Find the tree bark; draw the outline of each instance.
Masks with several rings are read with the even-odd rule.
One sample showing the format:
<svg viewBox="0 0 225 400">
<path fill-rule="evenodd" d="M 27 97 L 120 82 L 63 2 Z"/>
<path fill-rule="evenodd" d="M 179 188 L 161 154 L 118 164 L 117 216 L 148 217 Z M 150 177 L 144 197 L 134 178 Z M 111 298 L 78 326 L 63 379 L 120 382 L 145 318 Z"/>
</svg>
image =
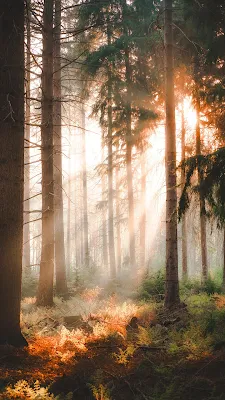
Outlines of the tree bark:
<svg viewBox="0 0 225 400">
<path fill-rule="evenodd" d="M 112 124 L 113 126 L 112 105 L 112 79 L 111 64 L 109 61 L 108 66 L 108 103 L 107 107 L 108 115 L 108 134 L 107 138 L 108 156 L 108 227 L 109 249 L 110 278 L 115 279 L 116 277 L 116 264 L 115 251 L 114 228 L 114 220 L 113 197 L 113 129 Z M 112 45 L 111 44 L 110 20 L 108 20 L 107 26 L 107 30 L 108 46 Z"/>
<path fill-rule="evenodd" d="M 53 164 L 53 0 L 44 0 L 43 25 L 43 56 L 42 79 L 42 98 L 41 102 L 42 118 L 41 130 L 42 148 L 42 235 L 42 245 L 39 283 L 37 297 L 37 304 L 41 306 L 53 306 L 53 285 L 54 263 L 54 187 Z"/>
<path fill-rule="evenodd" d="M 116 245 L 117 265 L 117 272 L 119 273 L 121 270 L 121 239 L 120 220 L 120 190 L 119 171 L 119 159 L 118 155 L 119 151 L 119 147 L 117 145 L 117 154 L 116 158 L 117 160 L 115 170 L 116 190 Z"/>
<path fill-rule="evenodd" d="M 84 243 L 83 241 L 84 255 L 84 263 L 87 268 L 89 268 L 90 260 L 89 250 L 88 223 L 88 202 L 87 181 L 87 176 L 86 155 L 86 131 L 85 133 L 86 128 L 85 113 L 84 98 L 82 98 L 81 112 L 82 124 L 81 134 L 82 142 L 82 177 L 83 199 L 83 237 Z"/>
<path fill-rule="evenodd" d="M 182 275 L 183 279 L 186 279 L 188 275 L 187 260 L 187 232 L 186 219 L 186 215 L 184 215 L 182 219 Z M 185 141 L 186 131 L 185 127 L 184 110 L 184 102 L 182 102 L 182 113 L 181 118 L 182 122 L 181 133 L 181 144 L 182 162 L 185 161 L 186 156 L 185 153 Z M 185 180 L 185 166 L 183 166 L 181 170 L 181 185 L 182 189 L 184 188 Z"/>
<path fill-rule="evenodd" d="M 205 211 L 205 203 L 200 193 L 199 199 L 200 201 L 200 226 L 201 248 L 202 270 L 202 280 L 204 281 L 207 279 L 208 275 L 208 270 L 207 249 L 207 241 L 206 236 L 207 238 L 206 227 L 206 217 L 204 213 Z M 197 83 L 196 86 L 196 155 L 200 155 L 201 153 L 201 138 L 200 117 L 200 104 L 199 89 Z M 200 169 L 199 171 L 198 169 L 198 180 L 200 184 L 202 178 Z"/>
<path fill-rule="evenodd" d="M 0 325 L 0 344 L 8 344 L 20 347 L 28 344 L 21 333 L 20 324 L 20 311 L 22 264 L 23 220 L 24 146 L 24 4 L 23 0 L 1 0 L 0 5 L 0 108 L 0 202 L 1 206 L 0 211 Z"/>
<path fill-rule="evenodd" d="M 23 242 L 23 262 L 25 269 L 26 273 L 30 274 L 31 270 L 30 247 L 30 213 L 29 215 L 30 207 L 30 199 L 29 201 L 30 193 L 30 147 L 29 149 L 30 141 L 30 118 L 31 108 L 30 99 L 31 95 L 30 86 L 30 78 L 31 58 L 30 54 L 31 50 L 31 36 L 30 21 L 31 17 L 30 6 L 30 0 L 27 0 L 26 7 L 26 32 L 27 36 L 26 41 L 26 107 L 25 111 L 26 115 L 25 136 L 24 162 L 25 163 L 24 184 L 24 219 Z"/>
<path fill-rule="evenodd" d="M 142 149 L 141 156 L 141 211 L 140 232 L 140 267 L 142 271 L 146 271 L 145 258 L 146 235 L 146 162 L 144 149 Z"/>
<path fill-rule="evenodd" d="M 131 96 L 132 96 L 131 89 L 131 74 L 130 57 L 129 50 L 127 47 L 125 50 L 125 59 L 126 77 L 127 93 L 126 106 L 127 110 L 126 121 L 126 163 L 127 175 L 128 197 L 128 218 L 129 240 L 130 264 L 132 269 L 136 270 L 135 240 L 134 215 L 134 206 L 133 183 L 132 158 L 132 149 L 133 145 L 132 140 L 132 119 Z"/>
<path fill-rule="evenodd" d="M 106 215 L 106 208 L 103 204 L 102 213 L 102 245 L 103 249 L 102 249 L 104 273 L 108 270 L 108 253 L 107 238 L 107 234 Z M 106 179 L 105 170 L 102 174 L 101 178 L 102 198 L 102 202 L 104 203 L 105 202 L 106 184 Z M 103 137 L 102 140 L 102 164 L 104 161 L 104 150 Z"/>
<path fill-rule="evenodd" d="M 66 239 L 67 247 L 67 266 L 68 272 L 70 275 L 71 267 L 71 128 L 69 125 L 69 148 L 68 161 L 69 165 L 68 172 L 68 187 L 67 208 L 67 241 Z M 71 105 L 69 105 L 69 124 L 71 124 Z M 75 222 L 75 236 L 77 242 L 76 225 L 76 220 Z M 76 212 L 75 214 L 75 221 L 76 219 Z"/>
<path fill-rule="evenodd" d="M 61 100 L 62 102 L 61 87 L 61 7 L 61 0 L 55 0 L 54 48 L 54 127 L 53 125 L 54 133 L 54 204 L 55 210 L 54 214 L 55 220 L 55 258 L 56 280 L 56 293 L 59 295 L 66 295 L 68 291 L 67 287 L 65 253 L 64 238 L 64 225 L 63 202 L 63 196 L 62 165 L 62 131 L 61 127 L 62 113 Z"/>
<path fill-rule="evenodd" d="M 166 281 L 165 304 L 168 308 L 180 302 L 179 295 L 178 268 L 177 235 L 177 203 L 176 180 L 176 140 L 175 117 L 174 84 L 173 46 L 173 36 L 172 25 L 173 21 L 172 0 L 164 0 L 165 7 L 164 18 L 164 38 L 165 60 L 165 104 L 166 110 L 165 159 L 166 181 Z"/>
</svg>

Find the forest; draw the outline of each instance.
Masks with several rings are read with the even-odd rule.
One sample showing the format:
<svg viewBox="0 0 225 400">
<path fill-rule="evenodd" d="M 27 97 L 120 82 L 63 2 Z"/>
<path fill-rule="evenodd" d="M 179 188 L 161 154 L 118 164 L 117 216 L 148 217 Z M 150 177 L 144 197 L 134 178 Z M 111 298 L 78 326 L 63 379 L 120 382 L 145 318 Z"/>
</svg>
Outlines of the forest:
<svg viewBox="0 0 225 400">
<path fill-rule="evenodd" d="M 71 400 L 225 400 L 225 0 L 0 0 L 0 399 Z"/>
</svg>

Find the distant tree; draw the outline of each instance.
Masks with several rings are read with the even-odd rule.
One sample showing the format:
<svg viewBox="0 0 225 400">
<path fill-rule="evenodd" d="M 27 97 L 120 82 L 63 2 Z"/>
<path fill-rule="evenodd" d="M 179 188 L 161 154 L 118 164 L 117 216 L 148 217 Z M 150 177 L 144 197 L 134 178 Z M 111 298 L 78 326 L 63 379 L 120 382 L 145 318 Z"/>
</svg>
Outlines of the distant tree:
<svg viewBox="0 0 225 400">
<path fill-rule="evenodd" d="M 8 344 L 16 346 L 24 346 L 28 344 L 21 333 L 20 322 L 21 283 L 22 267 L 23 214 L 24 153 L 24 10 L 24 0 L 2 0 L 0 4 L 0 51 L 0 139 L 1 143 L 0 150 L 0 271 L 0 299 L 1 303 L 0 314 L 0 344 Z"/>
</svg>

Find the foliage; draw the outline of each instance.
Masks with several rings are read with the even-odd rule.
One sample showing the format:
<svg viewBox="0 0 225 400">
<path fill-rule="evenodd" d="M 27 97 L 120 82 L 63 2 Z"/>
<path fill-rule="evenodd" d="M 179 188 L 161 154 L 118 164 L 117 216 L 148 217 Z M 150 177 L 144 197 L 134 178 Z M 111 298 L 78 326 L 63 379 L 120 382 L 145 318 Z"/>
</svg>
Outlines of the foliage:
<svg viewBox="0 0 225 400">
<path fill-rule="evenodd" d="M 8 386 L 5 391 L 5 400 L 10 399 L 15 399 L 24 400 L 28 399 L 33 400 L 72 400 L 73 396 L 72 392 L 67 394 L 68 395 L 57 395 L 56 397 L 52 394 L 50 393 L 48 388 L 42 387 L 41 386 L 39 382 L 40 381 L 36 381 L 33 386 L 30 386 L 28 382 L 24 380 L 20 380 L 13 386 Z"/>
<path fill-rule="evenodd" d="M 225 181 L 225 148 L 220 148 L 220 149 L 208 155 L 204 156 L 203 155 L 189 158 L 183 165 L 185 166 L 185 183 L 179 203 L 178 214 L 180 220 L 182 215 L 187 211 L 190 205 L 191 196 L 197 193 L 206 201 L 206 208 L 200 211 L 205 214 L 210 218 L 215 218 L 217 221 L 220 228 L 224 227 L 225 221 L 225 193 L 224 189 Z M 193 179 L 196 172 L 200 172 L 201 178 L 200 183 L 198 183 Z"/>
<path fill-rule="evenodd" d="M 113 355 L 115 359 L 118 364 L 127 365 L 134 354 L 135 350 L 135 348 L 133 344 L 129 345 L 124 349 L 119 348 L 119 353 L 114 353 Z"/>
<path fill-rule="evenodd" d="M 152 299 L 150 298 L 155 297 L 157 299 L 162 300 L 162 296 L 164 295 L 165 289 L 165 271 L 161 270 L 153 274 L 149 277 L 146 278 L 142 283 L 141 287 L 139 291 L 139 295 L 140 299 L 147 300 Z"/>
<path fill-rule="evenodd" d="M 217 293 L 221 293 L 222 291 L 222 279 L 221 274 L 218 274 L 213 278 L 209 275 L 207 279 L 203 282 L 202 283 L 200 279 L 190 279 L 190 278 L 180 282 L 180 290 L 181 294 L 185 300 L 190 294 L 195 294 L 204 293 L 208 295 L 211 295 Z"/>
</svg>

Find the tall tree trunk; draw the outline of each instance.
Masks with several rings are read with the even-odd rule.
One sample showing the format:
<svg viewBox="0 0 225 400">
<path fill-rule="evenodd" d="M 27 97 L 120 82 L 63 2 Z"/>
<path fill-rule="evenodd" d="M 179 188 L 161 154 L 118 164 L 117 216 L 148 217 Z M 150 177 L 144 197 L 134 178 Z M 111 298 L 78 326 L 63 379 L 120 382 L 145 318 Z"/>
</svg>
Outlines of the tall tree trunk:
<svg viewBox="0 0 225 400">
<path fill-rule="evenodd" d="M 131 74 L 130 57 L 129 50 L 127 47 L 125 50 L 125 59 L 126 77 L 127 93 L 126 106 L 127 110 L 126 121 L 126 163 L 127 175 L 128 197 L 128 220 L 129 238 L 129 242 L 130 262 L 131 266 L 135 271 L 136 267 L 135 242 L 134 212 L 134 205 L 133 182 L 132 159 L 132 149 L 133 145 L 132 140 L 132 116 L 131 99 L 132 95 L 131 90 Z"/>
<path fill-rule="evenodd" d="M 88 202 L 87 181 L 87 176 L 86 155 L 86 129 L 85 112 L 84 99 L 82 99 L 81 111 L 82 125 L 81 133 L 82 143 L 82 175 L 83 197 L 83 236 L 84 244 L 83 242 L 84 254 L 84 262 L 86 267 L 89 268 L 90 261 L 89 248 L 88 227 Z"/>
<path fill-rule="evenodd" d="M 65 257 L 64 234 L 63 196 L 62 167 L 62 138 L 61 119 L 62 121 L 61 94 L 61 0 L 55 0 L 55 15 L 54 38 L 54 127 L 53 125 L 54 133 L 54 204 L 55 210 L 54 214 L 55 220 L 55 258 L 56 280 L 56 293 L 59 295 L 65 295 L 67 292 L 66 267 Z"/>
<path fill-rule="evenodd" d="M 104 272 L 105 274 L 108 269 L 108 255 L 107 236 L 106 216 L 106 208 L 104 204 L 105 202 L 106 183 L 106 179 L 105 170 L 102 174 L 101 178 L 102 196 L 103 207 L 102 210 L 102 242 L 103 250 L 102 248 L 103 260 Z M 102 164 L 104 161 L 104 148 L 103 137 L 102 140 Z"/>
<path fill-rule="evenodd" d="M 116 263 L 115 252 L 114 229 L 114 220 L 113 197 L 113 131 L 112 100 L 112 79 L 111 64 L 109 61 L 108 68 L 108 103 L 107 107 L 108 115 L 108 134 L 107 138 L 108 156 L 108 227 L 109 249 L 110 276 L 114 280 L 116 277 Z M 108 19 L 107 27 L 107 31 L 108 45 L 111 45 L 110 21 Z"/>
<path fill-rule="evenodd" d="M 69 125 L 69 148 L 68 161 L 69 165 L 68 172 L 68 188 L 67 207 L 67 238 L 66 242 L 67 246 L 67 267 L 68 271 L 71 271 L 71 128 Z M 71 105 L 69 105 L 69 124 L 71 124 Z M 75 232 L 75 237 L 77 237 L 76 234 Z M 75 228 L 76 226 L 76 221 L 75 223 Z"/>
<path fill-rule="evenodd" d="M 179 295 L 178 268 L 177 234 L 177 203 L 176 180 L 176 140 L 175 117 L 174 84 L 173 44 L 173 23 L 172 0 L 164 0 L 165 7 L 164 16 L 164 38 L 165 60 L 165 87 L 166 125 L 165 158 L 166 182 L 166 281 L 165 304 L 166 307 L 170 307 L 180 302 Z"/>
<path fill-rule="evenodd" d="M 182 219 L 182 275 L 183 279 L 186 279 L 188 275 L 187 262 L 187 232 L 186 219 L 186 215 L 184 215 Z M 181 118 L 182 122 L 181 133 L 181 145 L 182 161 L 185 161 L 186 156 L 185 153 L 185 139 L 186 131 L 185 127 L 184 110 L 184 102 L 182 102 L 182 113 Z M 182 189 L 183 189 L 185 182 L 185 166 L 183 166 L 181 172 L 181 185 Z"/>
<path fill-rule="evenodd" d="M 31 271 L 30 248 L 30 199 L 29 201 L 30 195 L 30 99 L 31 95 L 30 90 L 30 78 L 31 58 L 30 54 L 31 50 L 31 40 L 30 19 L 31 15 L 30 8 L 30 0 L 28 0 L 26 4 L 26 32 L 27 36 L 26 45 L 26 111 L 25 139 L 24 164 L 25 162 L 24 186 L 24 204 L 24 219 L 23 242 L 24 243 L 23 250 L 23 257 L 25 270 L 29 275 Z"/>
<path fill-rule="evenodd" d="M 119 273 L 121 269 L 121 239 L 120 220 L 120 190 L 119 171 L 119 148 L 117 145 L 116 164 L 115 170 L 116 190 L 116 244 L 117 264 L 117 272 Z"/>
<path fill-rule="evenodd" d="M 200 193 L 200 228 L 201 248 L 202 270 L 202 279 L 204 282 L 207 278 L 208 276 L 208 267 L 207 254 L 206 223 L 206 217 L 204 213 L 205 209 L 205 203 Z M 201 139 L 200 118 L 200 104 L 199 89 L 197 83 L 196 86 L 196 155 L 200 155 L 201 153 Z M 201 175 L 201 171 L 199 169 L 198 174 L 198 178 L 200 184 L 202 177 Z"/>
<path fill-rule="evenodd" d="M 0 267 L 0 344 L 9 344 L 20 347 L 28 344 L 21 334 L 20 325 L 20 311 L 22 264 L 23 222 L 23 207 L 24 159 L 24 0 L 1 0 L 0 5 L 0 83 L 0 183 Z"/>
<path fill-rule="evenodd" d="M 54 188 L 53 165 L 53 0 L 44 0 L 43 25 L 43 56 L 42 79 L 42 99 L 41 103 L 42 115 L 41 133 L 42 145 L 42 232 L 42 245 L 39 283 L 37 297 L 37 304 L 43 306 L 53 306 L 53 285 L 54 263 Z"/>
<path fill-rule="evenodd" d="M 145 261 L 145 256 L 146 236 L 146 161 L 144 149 L 142 149 L 141 156 L 141 211 L 140 232 L 140 266 L 143 272 L 146 270 Z"/>
<path fill-rule="evenodd" d="M 82 171 L 80 171 L 79 178 L 79 183 L 78 181 L 79 187 L 80 196 L 79 211 L 79 220 L 80 222 L 79 227 L 79 231 L 80 249 L 80 258 L 81 266 L 83 267 L 85 263 L 84 241 L 84 221 L 83 202 L 83 197 L 82 199 L 83 191 L 83 175 Z"/>
</svg>

